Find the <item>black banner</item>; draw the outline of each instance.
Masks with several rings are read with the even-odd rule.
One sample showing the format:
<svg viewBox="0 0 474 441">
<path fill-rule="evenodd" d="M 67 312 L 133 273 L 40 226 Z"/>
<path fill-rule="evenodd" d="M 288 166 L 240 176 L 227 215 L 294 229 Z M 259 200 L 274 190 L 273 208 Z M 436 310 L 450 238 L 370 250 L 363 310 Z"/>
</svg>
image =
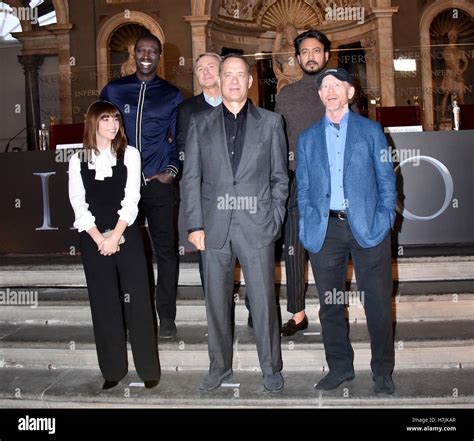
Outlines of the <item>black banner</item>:
<svg viewBox="0 0 474 441">
<path fill-rule="evenodd" d="M 474 179 L 472 168 L 474 161 L 474 131 L 401 133 L 388 135 L 390 155 L 396 166 L 399 205 L 396 226 L 393 232 L 393 243 L 399 246 L 473 245 L 474 241 L 474 230 L 472 226 L 474 211 L 473 195 Z M 0 163 L 0 183 L 2 190 L 1 208 L 2 212 L 0 235 L 0 254 L 75 254 L 78 240 L 77 231 L 73 229 L 74 215 L 68 199 L 67 161 L 74 151 L 59 150 L 53 151 L 9 153 L 2 155 Z M 183 252 L 192 250 L 186 239 L 187 234 L 183 227 L 183 219 L 180 218 L 180 245 Z"/>
<path fill-rule="evenodd" d="M 474 174 L 472 168 L 474 161 L 474 131 L 446 132 L 399 133 L 388 135 L 389 142 L 397 176 L 398 205 L 397 210 L 398 215 L 393 239 L 400 245 L 457 245 L 474 243 L 474 230 L 472 226 L 472 218 L 474 214 L 474 199 L 472 190 L 474 186 Z"/>
<path fill-rule="evenodd" d="M 112 410 L 45 410 L 29 409 L 1 411 L 0 439 L 4 441 L 21 440 L 79 440 L 83 441 L 128 440 L 192 441 L 196 440 L 217 441 L 274 441 L 299 439 L 320 440 L 365 440 L 390 441 L 439 440 L 471 441 L 474 434 L 470 409 L 320 409 L 316 407 L 301 409 L 154 409 L 140 410 L 134 409 Z"/>
</svg>

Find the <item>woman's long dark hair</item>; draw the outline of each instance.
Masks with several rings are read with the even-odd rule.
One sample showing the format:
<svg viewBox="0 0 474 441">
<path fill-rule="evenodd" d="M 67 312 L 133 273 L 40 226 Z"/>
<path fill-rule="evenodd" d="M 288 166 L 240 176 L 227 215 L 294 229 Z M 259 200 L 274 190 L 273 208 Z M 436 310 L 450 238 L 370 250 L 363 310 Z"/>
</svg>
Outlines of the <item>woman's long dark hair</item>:
<svg viewBox="0 0 474 441">
<path fill-rule="evenodd" d="M 102 118 L 109 117 L 117 117 L 119 121 L 119 129 L 115 138 L 112 140 L 111 147 L 112 152 L 118 157 L 122 157 L 123 156 L 127 146 L 127 139 L 124 130 L 123 121 L 119 110 L 111 103 L 107 101 L 96 101 L 89 106 L 85 119 L 85 125 L 83 141 L 83 147 L 85 150 L 89 159 L 90 153 L 93 151 L 100 154 L 97 144 L 96 134 L 97 132 L 99 122 Z"/>
</svg>

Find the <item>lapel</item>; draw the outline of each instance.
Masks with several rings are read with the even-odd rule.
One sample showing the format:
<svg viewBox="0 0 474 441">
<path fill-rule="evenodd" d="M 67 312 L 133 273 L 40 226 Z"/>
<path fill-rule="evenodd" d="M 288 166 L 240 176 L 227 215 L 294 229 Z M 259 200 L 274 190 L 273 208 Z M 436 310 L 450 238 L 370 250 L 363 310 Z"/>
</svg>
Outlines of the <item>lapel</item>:
<svg viewBox="0 0 474 441">
<path fill-rule="evenodd" d="M 320 120 L 314 127 L 314 132 L 310 134 L 313 140 L 313 147 L 312 151 L 314 156 L 312 159 L 312 164 L 308 164 L 314 172 L 319 172 L 319 168 L 318 165 L 322 167 L 327 177 L 329 177 L 329 160 L 328 156 L 326 139 L 325 126 L 325 115 Z"/>
<path fill-rule="evenodd" d="M 226 139 L 224 119 L 222 105 L 222 104 L 213 109 L 210 113 L 206 115 L 208 127 L 213 144 L 216 150 L 215 153 L 220 155 L 222 163 L 228 169 L 226 175 L 232 177 L 233 175 L 232 169 L 228 152 L 227 139 Z"/>
<path fill-rule="evenodd" d="M 236 178 L 246 165 L 250 163 L 251 157 L 255 154 L 260 141 L 260 139 L 262 132 L 261 128 L 262 124 L 262 117 L 254 105 L 249 100 L 248 105 L 245 135 L 241 158 L 236 171 Z"/>
<path fill-rule="evenodd" d="M 205 110 L 211 107 L 205 100 L 203 92 L 200 93 L 200 94 L 196 96 L 196 110 L 198 111 Z"/>
<path fill-rule="evenodd" d="M 356 116 L 349 109 L 348 121 L 348 125 L 347 129 L 344 156 L 344 161 L 343 176 L 345 176 L 349 163 L 351 159 L 355 144 L 356 144 L 359 133 L 360 130 L 356 120 Z"/>
</svg>

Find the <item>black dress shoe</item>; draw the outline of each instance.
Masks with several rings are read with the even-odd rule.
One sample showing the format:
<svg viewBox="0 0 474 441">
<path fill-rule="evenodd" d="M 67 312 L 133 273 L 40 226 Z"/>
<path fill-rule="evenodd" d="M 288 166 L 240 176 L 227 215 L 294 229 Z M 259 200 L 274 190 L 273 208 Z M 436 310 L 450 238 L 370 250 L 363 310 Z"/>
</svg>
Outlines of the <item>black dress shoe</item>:
<svg viewBox="0 0 474 441">
<path fill-rule="evenodd" d="M 324 390 L 328 391 L 336 388 L 342 383 L 354 379 L 354 370 L 350 371 L 343 372 L 337 371 L 331 371 L 321 380 L 315 385 L 315 390 Z"/>
<path fill-rule="evenodd" d="M 283 336 L 291 336 L 295 334 L 296 332 L 307 329 L 308 325 L 308 319 L 306 314 L 304 318 L 300 323 L 296 324 L 296 322 L 292 319 L 290 319 L 287 323 L 283 325 L 281 332 L 282 337 Z"/>
<path fill-rule="evenodd" d="M 374 388 L 375 393 L 378 393 L 393 394 L 395 390 L 395 386 L 393 381 L 390 375 L 385 375 L 387 376 L 377 376 L 373 377 L 374 383 L 375 383 Z"/>
<path fill-rule="evenodd" d="M 113 381 L 105 380 L 102 388 L 103 390 L 107 390 L 112 388 L 118 385 L 119 382 L 117 381 Z"/>
<path fill-rule="evenodd" d="M 159 380 L 147 380 L 149 381 L 144 381 L 145 388 L 149 389 L 153 388 L 159 384 Z"/>
<path fill-rule="evenodd" d="M 177 333 L 177 329 L 174 321 L 169 319 L 164 319 L 160 321 L 159 337 L 162 338 L 173 338 Z"/>
</svg>

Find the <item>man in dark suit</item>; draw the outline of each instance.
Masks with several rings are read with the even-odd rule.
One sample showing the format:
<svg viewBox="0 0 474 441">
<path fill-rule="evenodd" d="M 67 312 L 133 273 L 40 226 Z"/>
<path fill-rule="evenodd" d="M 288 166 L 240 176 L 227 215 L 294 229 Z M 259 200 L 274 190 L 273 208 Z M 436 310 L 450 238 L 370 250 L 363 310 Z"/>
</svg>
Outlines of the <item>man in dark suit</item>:
<svg viewBox="0 0 474 441">
<path fill-rule="evenodd" d="M 192 115 L 186 141 L 186 155 L 182 183 L 184 212 L 189 241 L 202 251 L 206 308 L 208 324 L 208 344 L 210 367 L 200 386 L 201 390 L 214 390 L 232 375 L 233 346 L 231 316 L 235 262 L 238 258 L 244 274 L 254 322 L 255 335 L 260 364 L 264 377 L 264 387 L 273 392 L 283 388 L 280 336 L 275 297 L 274 275 L 275 269 L 274 244 L 280 235 L 288 189 L 286 146 L 282 117 L 278 114 L 253 106 L 248 99 L 248 91 L 253 81 L 247 61 L 242 55 L 229 54 L 222 61 L 219 75 L 223 104 L 213 109 Z"/>
<path fill-rule="evenodd" d="M 300 239 L 304 247 L 308 250 L 319 295 L 320 310 L 319 314 L 329 372 L 315 387 L 319 390 L 332 390 L 343 382 L 354 378 L 353 360 L 354 353 L 348 337 L 348 328 L 344 312 L 347 296 L 345 285 L 349 255 L 352 256 L 359 294 L 364 307 L 371 340 L 372 357 L 371 365 L 376 393 L 393 393 L 395 389 L 391 376 L 394 366 L 394 357 L 391 296 L 392 288 L 390 232 L 395 220 L 396 193 L 395 176 L 385 136 L 379 124 L 350 112 L 347 104 L 355 92 L 350 75 L 343 68 L 323 70 L 317 80 L 320 97 L 326 109 L 326 115 L 312 126 L 301 133 L 298 142 L 296 177 L 298 206 L 300 213 Z"/>
<path fill-rule="evenodd" d="M 192 114 L 198 112 L 211 109 L 221 104 L 222 100 L 218 78 L 219 78 L 219 69 L 221 58 L 218 54 L 211 52 L 201 54 L 196 60 L 194 68 L 194 74 L 202 90 L 201 93 L 186 100 L 178 107 L 176 131 L 176 140 L 177 148 L 180 153 L 180 157 L 184 159 L 186 136 L 189 123 Z"/>
<path fill-rule="evenodd" d="M 194 68 L 194 72 L 200 87 L 203 89 L 201 93 L 184 101 L 178 108 L 176 131 L 176 139 L 177 147 L 181 160 L 185 161 L 185 152 L 186 136 L 191 115 L 198 112 L 216 107 L 222 103 L 219 81 L 219 68 L 221 60 L 221 56 L 212 52 L 202 53 L 196 60 Z M 201 283 L 204 289 L 204 283 L 201 252 L 198 250 L 199 262 L 199 268 Z"/>
</svg>

